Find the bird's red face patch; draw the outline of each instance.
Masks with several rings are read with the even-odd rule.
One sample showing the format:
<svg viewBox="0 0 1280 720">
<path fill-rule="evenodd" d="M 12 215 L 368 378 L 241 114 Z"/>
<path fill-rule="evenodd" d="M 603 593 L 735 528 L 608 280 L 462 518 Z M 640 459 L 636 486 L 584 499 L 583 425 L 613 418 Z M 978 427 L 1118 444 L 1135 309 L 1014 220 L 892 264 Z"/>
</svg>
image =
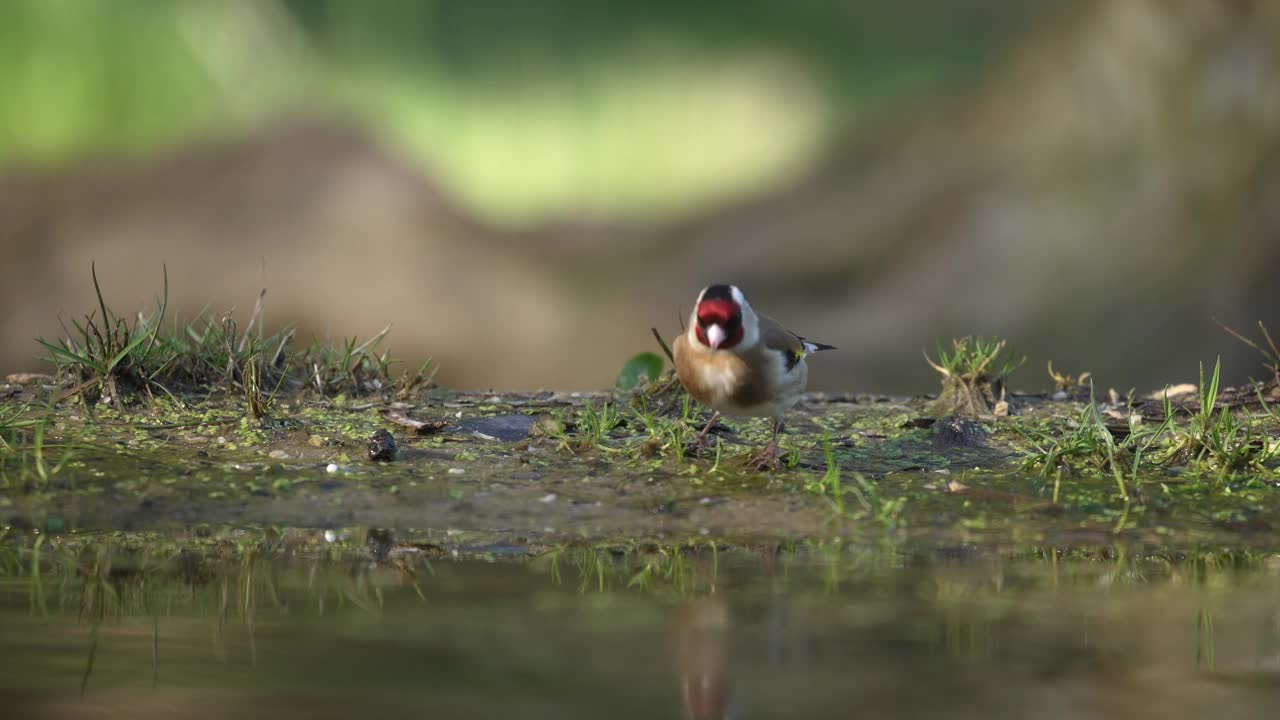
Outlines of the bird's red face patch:
<svg viewBox="0 0 1280 720">
<path fill-rule="evenodd" d="M 715 298 L 705 298 L 697 305 L 695 334 L 700 343 L 714 349 L 730 349 L 742 341 L 744 332 L 742 326 L 741 307 L 733 299 Z"/>
</svg>

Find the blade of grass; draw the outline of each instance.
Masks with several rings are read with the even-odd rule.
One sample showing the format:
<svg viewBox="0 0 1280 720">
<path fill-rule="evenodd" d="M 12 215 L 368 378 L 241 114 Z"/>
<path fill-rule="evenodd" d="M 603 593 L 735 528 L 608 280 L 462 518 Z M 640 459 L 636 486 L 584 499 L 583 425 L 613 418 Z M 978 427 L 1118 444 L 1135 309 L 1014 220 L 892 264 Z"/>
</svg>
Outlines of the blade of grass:
<svg viewBox="0 0 1280 720">
<path fill-rule="evenodd" d="M 146 348 L 142 354 L 145 356 L 149 355 L 154 346 L 159 331 L 162 326 L 167 309 L 169 293 L 169 283 L 167 273 L 167 265 L 162 265 L 163 285 L 163 289 L 158 314 L 150 335 L 150 339 Z"/>
<path fill-rule="evenodd" d="M 659 332 L 656 327 L 651 327 L 651 331 L 654 337 L 667 357 L 674 366 L 675 361 L 672 351 L 664 339 Z"/>
<path fill-rule="evenodd" d="M 37 342 L 43 346 L 56 356 L 71 364 L 83 364 L 100 373 L 107 373 L 107 368 L 93 359 L 87 354 L 79 354 L 54 344 L 48 342 L 42 338 L 37 338 Z"/>
</svg>

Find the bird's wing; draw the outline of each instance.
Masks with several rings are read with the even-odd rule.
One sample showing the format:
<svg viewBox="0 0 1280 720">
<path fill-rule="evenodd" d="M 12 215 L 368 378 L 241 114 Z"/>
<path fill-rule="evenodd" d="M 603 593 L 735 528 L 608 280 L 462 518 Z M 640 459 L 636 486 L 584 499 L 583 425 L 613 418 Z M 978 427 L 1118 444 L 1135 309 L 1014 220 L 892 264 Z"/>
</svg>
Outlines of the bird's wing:
<svg viewBox="0 0 1280 720">
<path fill-rule="evenodd" d="M 760 314 L 759 319 L 762 342 L 766 348 L 783 354 L 787 371 L 791 370 L 803 359 L 808 355 L 821 350 L 834 349 L 832 346 L 808 341 L 783 327 L 776 321 Z"/>
</svg>

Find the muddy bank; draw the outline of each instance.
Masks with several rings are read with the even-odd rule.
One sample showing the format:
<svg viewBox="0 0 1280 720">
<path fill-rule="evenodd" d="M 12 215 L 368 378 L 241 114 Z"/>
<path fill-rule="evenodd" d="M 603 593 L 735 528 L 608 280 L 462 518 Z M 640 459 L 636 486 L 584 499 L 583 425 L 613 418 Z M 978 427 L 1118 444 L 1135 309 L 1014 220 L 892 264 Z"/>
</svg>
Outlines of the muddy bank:
<svg viewBox="0 0 1280 720">
<path fill-rule="evenodd" d="M 52 410 L 37 456 L 31 427 L 13 430 L 11 448 L 0 456 L 0 511 L 9 527 L 50 531 L 161 531 L 207 525 L 327 528 L 375 527 L 430 536 L 435 543 L 468 540 L 495 545 L 678 539 L 801 541 L 836 538 L 933 544 L 1137 543 L 1266 545 L 1280 520 L 1280 491 L 1271 459 L 1227 470 L 1193 456 L 1159 465 L 1116 455 L 1112 467 L 1097 467 L 1077 442 L 1089 404 L 1075 395 L 1014 397 L 1007 417 L 934 417 L 930 399 L 812 394 L 789 419 L 782 469 L 773 473 L 750 472 L 744 459 L 768 438 L 765 420 L 726 421 L 715 428 L 719 448 L 687 456 L 684 443 L 704 419 L 673 394 L 663 397 L 581 393 L 477 394 L 436 389 L 411 402 L 363 398 L 278 397 L 268 418 L 252 420 L 241 397 L 157 398 L 150 407 L 119 410 L 66 402 Z M 51 387 L 8 386 L 1 401 L 11 414 L 42 414 Z M 1245 408 L 1255 429 L 1249 443 L 1274 443 L 1280 421 Z M 1099 406 L 1149 431 L 1157 420 L 1142 421 L 1140 407 L 1103 402 Z M 1119 479 L 1115 468 L 1125 461 L 1134 468 Z M 1180 434 L 1160 443 L 1171 452 Z M 1118 426 L 1107 434 L 1122 443 Z"/>
</svg>

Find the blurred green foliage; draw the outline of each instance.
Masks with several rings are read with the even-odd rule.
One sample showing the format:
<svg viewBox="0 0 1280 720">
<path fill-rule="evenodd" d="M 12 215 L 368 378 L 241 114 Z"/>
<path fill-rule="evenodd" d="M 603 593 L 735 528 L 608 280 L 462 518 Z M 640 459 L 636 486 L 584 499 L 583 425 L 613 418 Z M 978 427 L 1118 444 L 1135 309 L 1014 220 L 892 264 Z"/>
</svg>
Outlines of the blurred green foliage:
<svg viewBox="0 0 1280 720">
<path fill-rule="evenodd" d="M 784 180 L 803 171 L 830 145 L 906 97 L 961 84 L 1054 0 L 978 0 L 957 4 L 918 0 L 823 0 L 684 3 L 673 0 L 479 0 L 472 2 L 432 0 L 6 0 L 0 4 L 0 165 L 56 166 L 88 157 L 134 156 L 193 139 L 222 139 L 282 116 L 337 117 L 363 124 L 381 140 L 441 177 L 454 193 L 498 220 L 525 220 L 567 210 L 607 212 L 637 217 L 670 215 Z"/>
<path fill-rule="evenodd" d="M 618 390 L 629 391 L 656 380 L 660 377 L 664 366 L 663 359 L 659 356 L 650 352 L 643 352 L 629 358 L 620 371 L 616 379 L 615 386 Z"/>
</svg>

